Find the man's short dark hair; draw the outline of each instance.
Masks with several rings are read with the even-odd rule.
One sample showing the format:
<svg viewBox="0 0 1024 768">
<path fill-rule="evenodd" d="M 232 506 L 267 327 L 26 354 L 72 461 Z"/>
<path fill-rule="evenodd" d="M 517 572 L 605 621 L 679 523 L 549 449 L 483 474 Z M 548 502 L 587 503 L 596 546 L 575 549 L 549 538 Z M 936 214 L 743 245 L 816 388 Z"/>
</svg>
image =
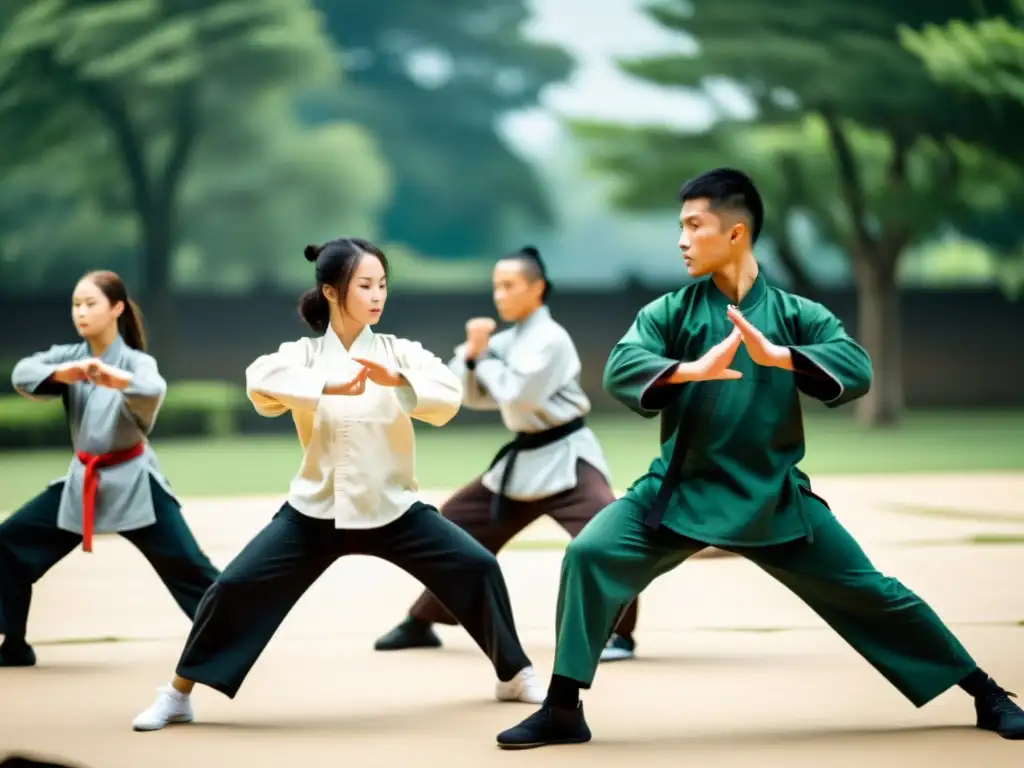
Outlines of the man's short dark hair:
<svg viewBox="0 0 1024 768">
<path fill-rule="evenodd" d="M 764 218 L 764 206 L 761 196 L 752 180 L 743 172 L 730 168 L 717 168 L 705 172 L 685 182 L 680 189 L 678 198 L 681 203 L 698 199 L 707 199 L 711 210 L 728 210 L 744 216 L 747 220 L 751 235 L 751 243 L 755 243 L 762 229 Z"/>
</svg>

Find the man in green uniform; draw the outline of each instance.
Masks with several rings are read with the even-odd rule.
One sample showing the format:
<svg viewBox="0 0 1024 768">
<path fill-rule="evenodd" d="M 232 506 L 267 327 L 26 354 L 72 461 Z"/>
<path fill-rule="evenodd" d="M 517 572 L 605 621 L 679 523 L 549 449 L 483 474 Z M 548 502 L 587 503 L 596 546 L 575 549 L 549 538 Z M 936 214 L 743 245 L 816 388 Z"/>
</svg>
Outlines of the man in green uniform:
<svg viewBox="0 0 1024 768">
<path fill-rule="evenodd" d="M 710 544 L 746 557 L 795 593 L 918 708 L 956 684 L 974 697 L 978 726 L 1007 738 L 1024 738 L 1024 711 L 975 662 L 930 607 L 897 579 L 880 574 L 797 467 L 805 450 L 799 392 L 837 408 L 866 394 L 872 381 L 871 361 L 865 351 L 847 335 L 840 321 L 823 306 L 768 285 L 751 252 L 763 221 L 763 203 L 750 178 L 732 169 L 714 169 L 687 182 L 681 190 L 680 245 L 689 275 L 700 279 L 645 306 L 609 356 L 603 377 L 606 391 L 645 419 L 661 414 L 676 428 L 657 459 L 625 495 L 598 514 L 569 545 L 563 559 L 558 604 L 554 674 L 542 709 L 497 737 L 499 746 L 510 749 L 590 741 L 578 690 L 590 688 L 602 650 L 619 610 L 656 579 Z"/>
</svg>

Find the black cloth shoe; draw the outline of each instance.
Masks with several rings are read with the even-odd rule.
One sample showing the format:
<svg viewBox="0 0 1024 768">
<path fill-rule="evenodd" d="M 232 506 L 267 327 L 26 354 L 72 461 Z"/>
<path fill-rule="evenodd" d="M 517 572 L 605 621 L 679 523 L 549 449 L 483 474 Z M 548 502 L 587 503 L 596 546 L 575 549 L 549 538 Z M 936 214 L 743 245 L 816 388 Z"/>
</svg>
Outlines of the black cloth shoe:
<svg viewBox="0 0 1024 768">
<path fill-rule="evenodd" d="M 420 648 L 439 648 L 442 644 L 440 639 L 430 625 L 410 618 L 405 620 L 376 641 L 374 647 L 375 651 L 387 651 Z"/>
<path fill-rule="evenodd" d="M 1024 711 L 1011 699 L 1016 698 L 1016 694 L 1004 690 L 999 687 L 975 698 L 975 708 L 977 716 L 977 727 L 984 730 L 994 731 L 1005 739 L 1016 740 L 1024 739 Z"/>
<path fill-rule="evenodd" d="M 36 656 L 31 646 L 23 641 L 19 642 L 5 641 L 0 647 L 0 667 L 30 667 L 36 665 Z"/>
<path fill-rule="evenodd" d="M 497 735 L 497 743 L 500 748 L 509 750 L 534 748 L 549 745 L 585 743 L 591 741 L 591 732 L 585 720 L 582 702 L 574 710 L 555 708 L 545 703 L 538 711 L 515 726 Z"/>
<path fill-rule="evenodd" d="M 70 764 L 41 761 L 34 758 L 18 755 L 10 755 L 0 763 L 0 768 L 76 768 Z"/>
</svg>

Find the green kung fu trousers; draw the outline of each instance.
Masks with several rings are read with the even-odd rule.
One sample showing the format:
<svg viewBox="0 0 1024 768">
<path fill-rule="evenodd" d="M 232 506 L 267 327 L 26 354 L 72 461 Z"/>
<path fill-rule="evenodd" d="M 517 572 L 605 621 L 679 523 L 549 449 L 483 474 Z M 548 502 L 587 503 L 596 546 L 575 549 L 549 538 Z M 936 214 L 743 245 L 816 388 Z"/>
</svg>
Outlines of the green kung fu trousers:
<svg viewBox="0 0 1024 768">
<path fill-rule="evenodd" d="M 872 564 L 858 543 L 833 516 L 816 526 L 812 543 L 806 539 L 760 547 L 720 547 L 749 559 L 797 595 L 918 708 L 964 679 L 977 666 L 958 640 L 924 601 L 894 578 L 884 576 Z M 589 688 L 595 675 L 600 654 L 620 610 L 646 588 L 651 581 L 679 565 L 707 545 L 661 528 L 653 530 L 644 523 L 645 508 L 631 493 L 602 510 L 568 546 L 562 565 L 557 614 L 557 642 L 554 673 L 578 681 L 583 688 Z"/>
</svg>

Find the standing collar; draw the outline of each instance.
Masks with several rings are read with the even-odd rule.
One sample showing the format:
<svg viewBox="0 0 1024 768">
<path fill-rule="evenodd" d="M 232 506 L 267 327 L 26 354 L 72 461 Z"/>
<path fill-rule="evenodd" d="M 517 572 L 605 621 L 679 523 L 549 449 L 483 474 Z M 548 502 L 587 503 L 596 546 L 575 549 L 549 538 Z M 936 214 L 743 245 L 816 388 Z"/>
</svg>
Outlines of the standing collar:
<svg viewBox="0 0 1024 768">
<path fill-rule="evenodd" d="M 518 330 L 524 330 L 538 324 L 540 324 L 551 319 L 551 314 L 547 305 L 542 305 L 529 315 L 519 322 L 516 326 Z"/>
<path fill-rule="evenodd" d="M 330 325 L 324 335 L 324 351 L 332 354 L 340 354 L 346 357 L 360 356 L 365 357 L 372 351 L 374 334 L 370 326 L 366 325 L 354 340 L 350 349 L 346 350 L 340 339 Z"/>
<path fill-rule="evenodd" d="M 116 365 L 120 360 L 124 349 L 126 345 L 121 335 L 117 334 L 110 344 L 99 358 L 103 362 L 112 365 Z M 89 349 L 87 341 L 86 343 L 86 349 Z"/>
<path fill-rule="evenodd" d="M 747 310 L 758 304 L 765 296 L 767 292 L 767 282 L 760 267 L 756 278 L 750 289 L 737 305 L 740 310 Z M 707 280 L 708 286 L 708 298 L 717 305 L 726 306 L 734 302 L 722 292 L 710 276 Z"/>
</svg>

